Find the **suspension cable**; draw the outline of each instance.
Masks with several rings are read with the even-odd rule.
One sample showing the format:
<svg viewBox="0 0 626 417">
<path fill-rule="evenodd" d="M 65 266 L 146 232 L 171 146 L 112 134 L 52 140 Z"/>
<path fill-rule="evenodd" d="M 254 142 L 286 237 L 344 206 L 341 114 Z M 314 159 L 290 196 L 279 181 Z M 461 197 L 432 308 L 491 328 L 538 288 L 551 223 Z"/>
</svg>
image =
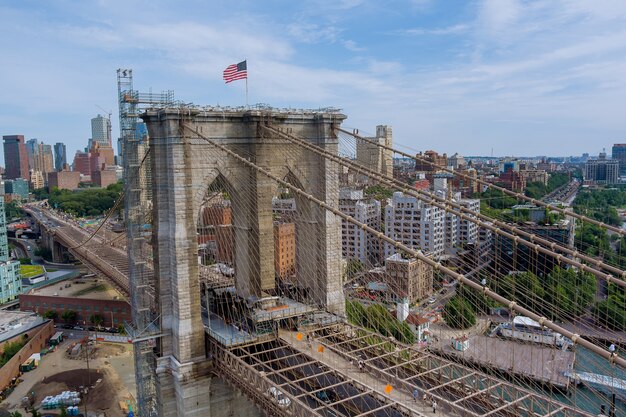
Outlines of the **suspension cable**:
<svg viewBox="0 0 626 417">
<path fill-rule="evenodd" d="M 404 193 L 412 196 L 418 199 L 478 225 L 504 237 L 511 239 L 517 244 L 521 244 L 535 251 L 557 258 L 557 262 L 564 262 L 590 273 L 599 278 L 626 288 L 626 281 L 592 268 L 575 260 L 577 257 L 599 268 L 604 269 L 626 279 L 626 272 L 595 258 L 586 255 L 576 250 L 570 249 L 551 241 L 508 224 L 473 211 L 466 207 L 431 193 L 411 188 L 399 181 L 388 176 L 381 174 L 362 165 L 333 154 L 292 135 L 280 131 L 268 126 L 262 125 L 260 126 L 283 138 L 299 145 L 315 153 L 365 175 L 371 176 L 387 186 L 396 187 Z M 501 229 L 507 229 L 516 234 L 526 237 L 528 241 L 517 236 Z M 554 252 L 555 249 L 573 257 L 573 259 Z M 486 223 L 475 218 L 493 222 L 493 224 Z M 549 246 L 551 250 L 544 247 L 538 244 L 543 244 Z M 452 210 L 449 205 L 461 211 Z"/>
<path fill-rule="evenodd" d="M 389 238 L 383 233 L 378 231 L 320 200 L 306 192 L 242 157 L 233 151 L 203 135 L 183 122 L 182 126 L 197 135 L 208 143 L 219 149 L 236 160 L 268 177 L 297 194 L 353 224 L 382 240 L 392 245 L 398 250 L 403 251 L 429 265 L 461 283 L 481 292 L 485 295 L 517 312 L 538 322 L 542 327 L 546 327 L 567 337 L 575 344 L 579 344 L 605 358 L 612 364 L 616 364 L 622 367 L 626 367 L 626 359 L 619 357 L 616 352 L 610 352 L 600 347 L 576 334 L 565 329 L 544 317 L 540 316 L 528 309 L 519 305 L 515 302 L 501 296 L 487 287 L 483 286 L 444 266 L 440 263 L 424 255 L 421 251 L 417 251 L 408 246 Z"/>
</svg>

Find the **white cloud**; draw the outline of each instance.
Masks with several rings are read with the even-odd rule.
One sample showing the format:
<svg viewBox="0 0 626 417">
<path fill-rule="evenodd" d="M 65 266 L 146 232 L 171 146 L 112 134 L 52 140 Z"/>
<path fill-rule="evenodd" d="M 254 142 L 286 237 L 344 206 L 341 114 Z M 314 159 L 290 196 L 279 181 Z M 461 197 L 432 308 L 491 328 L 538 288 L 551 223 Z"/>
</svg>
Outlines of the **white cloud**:
<svg viewBox="0 0 626 417">
<path fill-rule="evenodd" d="M 340 34 L 340 30 L 333 26 L 323 26 L 315 23 L 300 22 L 289 24 L 287 27 L 288 34 L 297 41 L 307 43 L 330 42 L 335 42 Z"/>
<path fill-rule="evenodd" d="M 346 40 L 342 42 L 345 48 L 351 51 L 356 52 L 361 52 L 366 50 L 366 48 L 358 46 L 358 45 L 355 41 L 351 40 Z"/>
<path fill-rule="evenodd" d="M 430 57 L 405 49 L 402 53 L 384 45 L 384 36 L 370 43 L 371 30 L 365 35 L 344 22 L 346 9 L 353 15 L 370 5 L 359 0 L 339 2 L 321 1 L 315 15 L 305 11 L 273 21 L 270 13 L 208 18 L 188 14 L 158 13 L 162 3 L 149 7 L 150 19 L 137 19 L 109 5 L 91 20 L 46 20 L 44 16 L 0 10 L 0 44 L 6 62 L 19 62 L 19 67 L 0 65 L 0 79 L 9 80 L 0 99 L 2 122 L 8 126 L 35 126 L 46 135 L 46 128 L 59 139 L 72 135 L 82 142 L 89 134 L 88 117 L 99 110 L 94 106 L 115 107 L 114 68 L 127 65 L 136 69 L 138 89 L 153 82 L 156 88 L 175 88 L 180 99 L 206 104 L 241 100 L 242 84 L 223 86 L 220 77 L 224 66 L 245 58 L 249 59 L 251 101 L 300 106 L 332 105 L 346 108 L 352 126 L 367 129 L 380 122 L 393 124 L 398 139 L 420 136 L 419 148 L 428 147 L 449 151 L 484 153 L 498 137 L 509 146 L 511 154 L 535 141 L 538 148 L 550 146 L 549 135 L 566 135 L 581 148 L 583 134 L 603 136 L 626 130 L 626 122 L 620 112 L 626 91 L 626 1 L 556 0 L 552 2 L 500 0 L 477 0 L 465 22 L 452 15 L 435 28 L 417 27 L 403 31 L 380 24 L 380 30 L 388 34 L 436 36 L 441 54 L 433 65 Z M 40 122 L 38 116 L 46 112 L 76 117 L 81 127 L 62 133 Z M 434 8 L 432 1 L 418 1 L 410 7 Z M 536 139 L 519 140 L 523 133 Z M 414 41 L 406 35 L 402 42 Z"/>
<path fill-rule="evenodd" d="M 401 32 L 410 35 L 454 35 L 466 33 L 471 27 L 467 24 L 459 24 L 445 27 L 428 29 L 426 28 L 419 28 L 407 29 Z"/>
<path fill-rule="evenodd" d="M 521 17 L 523 10 L 522 6 L 519 0 L 483 0 L 479 8 L 479 14 L 478 18 L 481 25 L 483 27 L 490 33 L 497 33 L 510 28 Z"/>
</svg>

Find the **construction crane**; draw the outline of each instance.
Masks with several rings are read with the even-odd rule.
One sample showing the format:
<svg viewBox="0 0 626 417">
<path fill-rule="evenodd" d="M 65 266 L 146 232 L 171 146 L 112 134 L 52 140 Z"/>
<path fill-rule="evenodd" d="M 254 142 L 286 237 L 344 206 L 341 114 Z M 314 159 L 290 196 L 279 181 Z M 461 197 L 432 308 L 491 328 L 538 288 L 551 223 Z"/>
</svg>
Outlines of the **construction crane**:
<svg viewBox="0 0 626 417">
<path fill-rule="evenodd" d="M 104 108 L 99 105 L 96 104 L 95 106 L 102 110 L 106 114 L 108 115 L 109 122 L 111 122 L 112 110 L 108 111 L 104 109 Z"/>
</svg>

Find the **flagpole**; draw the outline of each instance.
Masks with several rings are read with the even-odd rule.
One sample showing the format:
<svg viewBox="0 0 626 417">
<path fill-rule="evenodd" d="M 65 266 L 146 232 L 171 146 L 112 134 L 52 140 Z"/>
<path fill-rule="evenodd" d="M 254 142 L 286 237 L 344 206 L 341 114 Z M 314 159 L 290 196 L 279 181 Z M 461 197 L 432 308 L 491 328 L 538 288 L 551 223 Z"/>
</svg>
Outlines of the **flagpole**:
<svg viewBox="0 0 626 417">
<path fill-rule="evenodd" d="M 246 97 L 246 107 L 249 108 L 248 99 L 248 83 L 247 66 L 247 57 L 245 61 L 246 63 Z"/>
</svg>

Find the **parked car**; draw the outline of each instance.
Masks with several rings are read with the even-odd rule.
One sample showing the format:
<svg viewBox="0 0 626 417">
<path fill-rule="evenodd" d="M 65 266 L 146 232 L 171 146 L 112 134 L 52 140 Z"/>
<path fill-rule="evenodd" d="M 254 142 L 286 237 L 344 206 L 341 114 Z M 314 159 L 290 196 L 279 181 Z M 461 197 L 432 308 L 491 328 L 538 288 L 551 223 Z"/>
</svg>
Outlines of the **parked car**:
<svg viewBox="0 0 626 417">
<path fill-rule="evenodd" d="M 81 330 L 79 331 L 85 330 L 84 327 L 80 326 L 75 326 L 74 325 L 73 330 Z"/>
<path fill-rule="evenodd" d="M 272 387 L 268 390 L 268 394 L 274 398 L 277 402 L 280 407 L 287 407 L 291 404 L 291 400 L 285 396 L 283 392 L 281 391 L 276 387 Z"/>
</svg>

